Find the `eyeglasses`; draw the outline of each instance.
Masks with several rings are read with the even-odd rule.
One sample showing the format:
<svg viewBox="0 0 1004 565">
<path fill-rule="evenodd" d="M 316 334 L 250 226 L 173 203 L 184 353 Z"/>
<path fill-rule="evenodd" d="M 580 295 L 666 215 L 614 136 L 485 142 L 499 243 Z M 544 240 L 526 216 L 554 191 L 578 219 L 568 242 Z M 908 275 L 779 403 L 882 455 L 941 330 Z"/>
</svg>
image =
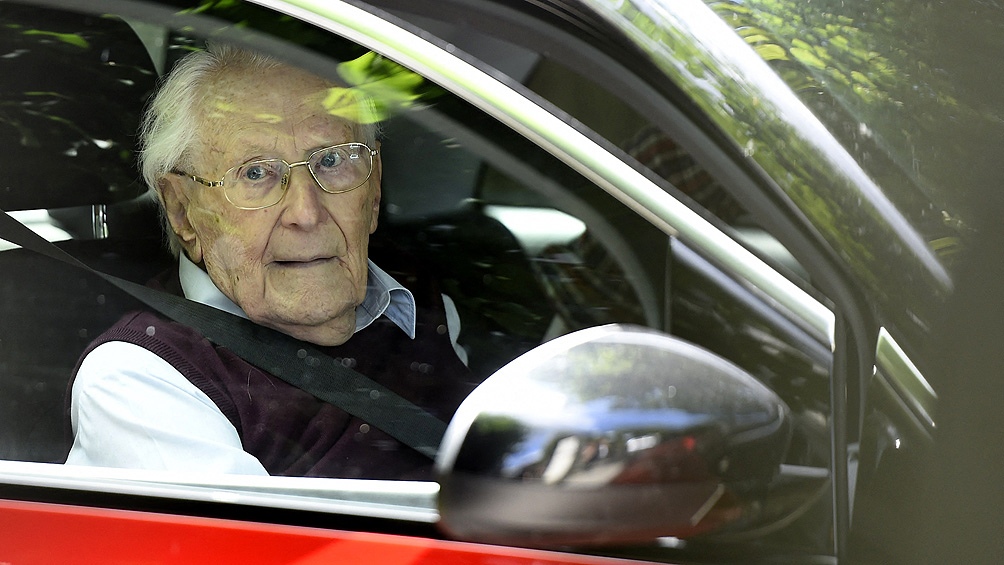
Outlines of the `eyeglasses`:
<svg viewBox="0 0 1004 565">
<path fill-rule="evenodd" d="M 320 188 L 331 195 L 352 191 L 362 185 L 371 177 L 374 157 L 379 153 L 362 143 L 352 142 L 325 147 L 312 152 L 305 161 L 289 163 L 282 159 L 263 159 L 251 161 L 231 168 L 225 173 L 220 181 L 212 181 L 178 170 L 171 172 L 191 179 L 208 187 L 223 187 L 225 196 L 232 205 L 242 210 L 256 210 L 270 207 L 281 201 L 287 189 L 292 168 L 305 165 Z"/>
</svg>

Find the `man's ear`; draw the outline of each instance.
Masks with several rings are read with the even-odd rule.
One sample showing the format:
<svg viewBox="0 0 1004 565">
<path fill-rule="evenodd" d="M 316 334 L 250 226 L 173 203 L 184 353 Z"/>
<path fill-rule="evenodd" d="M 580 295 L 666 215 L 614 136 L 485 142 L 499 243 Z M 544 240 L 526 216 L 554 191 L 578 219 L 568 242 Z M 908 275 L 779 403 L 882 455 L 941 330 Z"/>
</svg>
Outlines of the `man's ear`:
<svg viewBox="0 0 1004 565">
<path fill-rule="evenodd" d="M 171 174 L 161 178 L 158 184 L 158 192 L 162 202 L 166 216 L 171 227 L 189 258 L 196 264 L 202 262 L 202 249 L 198 236 L 189 219 L 188 209 L 190 202 L 188 195 L 185 190 L 186 179 L 180 175 Z"/>
</svg>

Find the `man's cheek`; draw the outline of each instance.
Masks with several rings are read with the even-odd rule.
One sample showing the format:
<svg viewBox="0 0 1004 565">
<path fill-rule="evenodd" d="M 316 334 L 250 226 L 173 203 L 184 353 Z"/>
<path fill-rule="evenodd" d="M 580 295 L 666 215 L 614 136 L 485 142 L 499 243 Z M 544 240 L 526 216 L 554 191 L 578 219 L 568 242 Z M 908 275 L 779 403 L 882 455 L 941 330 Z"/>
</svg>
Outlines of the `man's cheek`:
<svg viewBox="0 0 1004 565">
<path fill-rule="evenodd" d="M 239 298 L 247 298 L 249 293 L 254 293 L 255 281 L 262 278 L 261 253 L 255 253 L 248 243 L 230 229 L 228 233 L 221 233 L 216 236 L 214 243 L 206 254 L 206 267 L 214 280 L 229 297 L 237 302 Z"/>
</svg>

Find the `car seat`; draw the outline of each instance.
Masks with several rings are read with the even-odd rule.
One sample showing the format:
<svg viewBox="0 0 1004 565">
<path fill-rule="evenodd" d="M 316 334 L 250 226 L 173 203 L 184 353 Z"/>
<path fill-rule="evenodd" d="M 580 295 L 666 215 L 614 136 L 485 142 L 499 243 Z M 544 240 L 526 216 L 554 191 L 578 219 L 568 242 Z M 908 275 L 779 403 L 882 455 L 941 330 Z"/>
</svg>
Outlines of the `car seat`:
<svg viewBox="0 0 1004 565">
<path fill-rule="evenodd" d="M 384 250 L 394 247 L 417 259 L 438 275 L 441 290 L 453 300 L 461 319 L 460 343 L 468 353 L 468 364 L 476 378 L 486 377 L 509 361 L 542 342 L 553 314 L 545 292 L 526 252 L 515 235 L 501 222 L 487 214 L 484 205 L 477 197 L 486 165 L 481 155 L 466 150 L 452 138 L 449 132 L 432 131 L 418 122 L 414 111 L 393 118 L 382 125 L 383 193 L 379 227 L 371 238 L 370 255 L 382 268 L 393 270 L 392 256 Z M 435 113 L 437 108 L 425 108 L 420 112 Z M 405 277 L 407 273 L 391 273 Z"/>
<path fill-rule="evenodd" d="M 135 168 L 135 132 L 146 98 L 154 87 L 157 75 L 146 49 L 129 25 L 117 19 L 0 3 L 0 50 L 8 55 L 0 59 L 0 176 L 0 207 L 6 211 L 50 209 L 57 218 L 84 217 L 84 227 L 65 226 L 80 237 L 104 236 L 108 238 L 69 241 L 59 244 L 86 263 L 131 280 L 143 282 L 170 262 L 158 238 L 160 229 Z M 22 249 L 0 251 L 0 459 L 51 462 L 62 462 L 69 448 L 64 431 L 64 393 L 74 365 L 86 344 L 137 303 L 94 275 Z M 127 215 L 120 212 L 122 207 L 132 208 Z"/>
</svg>

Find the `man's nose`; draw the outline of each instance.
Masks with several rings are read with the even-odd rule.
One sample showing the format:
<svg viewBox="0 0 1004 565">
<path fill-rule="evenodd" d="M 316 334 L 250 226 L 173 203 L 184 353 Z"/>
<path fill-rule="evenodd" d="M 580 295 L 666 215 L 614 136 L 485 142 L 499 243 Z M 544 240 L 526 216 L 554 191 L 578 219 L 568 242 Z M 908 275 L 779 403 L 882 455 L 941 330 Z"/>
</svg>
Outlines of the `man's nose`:
<svg viewBox="0 0 1004 565">
<path fill-rule="evenodd" d="M 321 221 L 325 210 L 320 199 L 324 193 L 305 164 L 300 163 L 290 167 L 288 174 L 286 193 L 282 202 L 284 206 L 282 220 L 285 224 L 306 227 L 312 226 Z"/>
</svg>

